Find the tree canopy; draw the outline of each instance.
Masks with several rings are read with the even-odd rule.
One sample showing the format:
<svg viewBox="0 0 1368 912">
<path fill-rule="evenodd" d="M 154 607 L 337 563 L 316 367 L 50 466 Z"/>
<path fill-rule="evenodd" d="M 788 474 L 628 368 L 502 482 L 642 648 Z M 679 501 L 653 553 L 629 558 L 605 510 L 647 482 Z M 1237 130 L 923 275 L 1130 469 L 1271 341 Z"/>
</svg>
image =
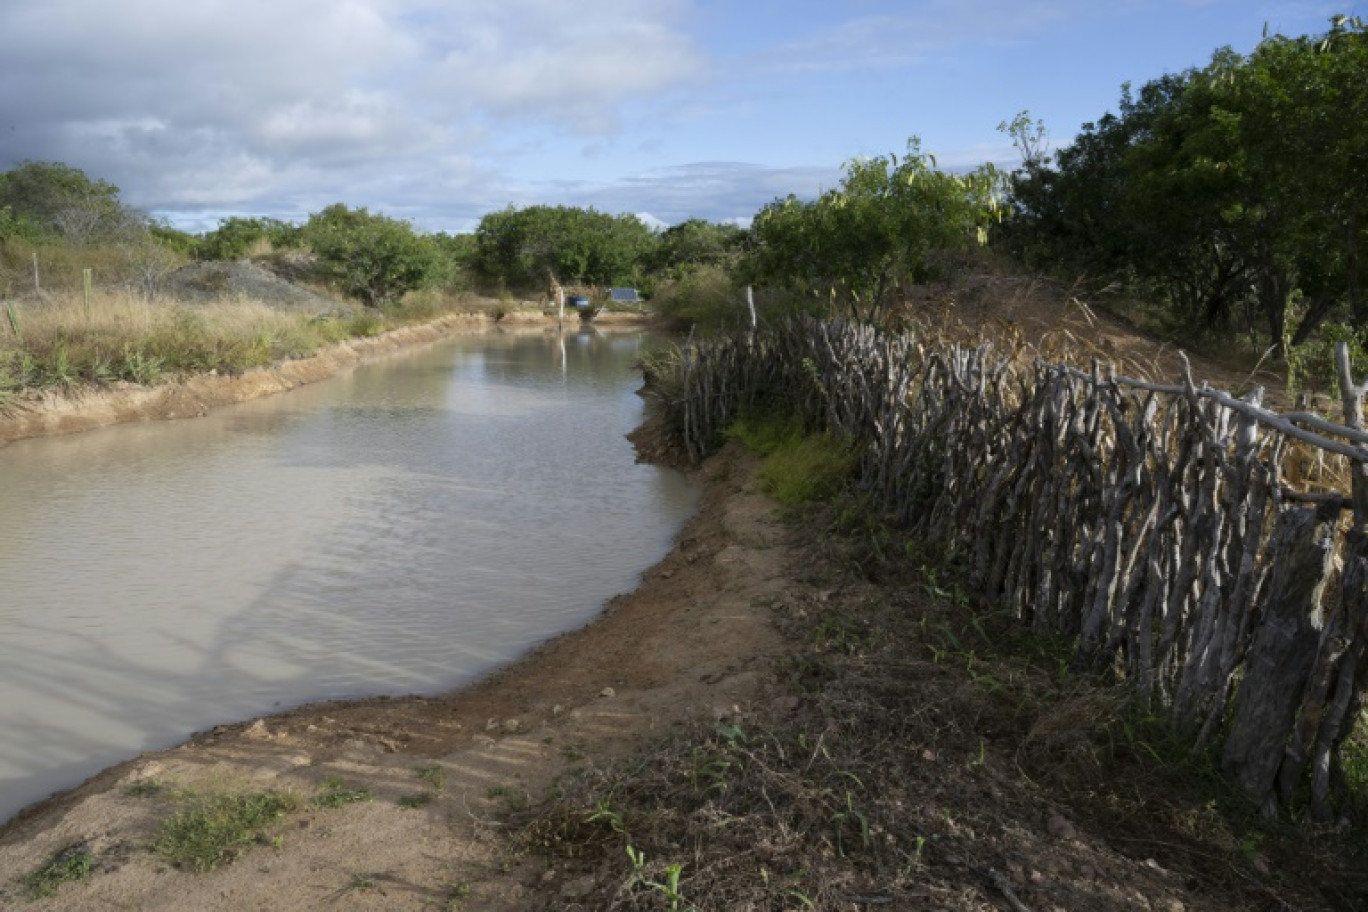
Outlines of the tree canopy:
<svg viewBox="0 0 1368 912">
<path fill-rule="evenodd" d="M 421 287 L 432 279 L 440 264 L 438 248 L 427 238 L 418 234 L 408 223 L 370 212 L 364 207 L 352 209 L 339 202 L 313 214 L 303 228 L 302 238 L 318 257 L 344 292 L 360 299 L 368 306 L 379 307 L 396 300 L 406 292 Z"/>
<path fill-rule="evenodd" d="M 509 208 L 483 216 L 477 230 L 472 265 L 485 280 L 513 288 L 527 289 L 546 286 L 549 277 L 561 282 L 592 285 L 635 284 L 641 275 L 643 262 L 656 243 L 651 230 L 634 215 L 611 216 L 595 210 L 560 206 L 534 206 L 521 209 Z"/>
<path fill-rule="evenodd" d="M 1198 328 L 1234 328 L 1265 335 L 1274 346 L 1300 344 L 1327 318 L 1350 320 L 1356 327 L 1368 327 L 1368 303 L 1363 300 L 1364 261 L 1360 253 L 1368 226 L 1368 200 L 1361 191 L 1368 176 L 1368 33 L 1362 21 L 1340 17 L 1323 36 L 1266 37 L 1249 56 L 1219 49 L 1206 67 L 1153 79 L 1135 92 L 1124 88 L 1118 112 L 1086 125 L 1074 143 L 1059 151 L 1054 168 L 1029 163 L 1014 175 L 1012 241 L 1028 258 L 1094 276 L 1101 281 L 1124 281 L 1163 301 L 1178 320 Z"/>
<path fill-rule="evenodd" d="M 904 156 L 890 155 L 848 162 L 840 186 L 807 203 L 792 196 L 770 203 L 755 217 L 746 269 L 750 281 L 783 285 L 815 300 L 825 300 L 863 321 L 882 318 L 907 284 L 925 281 L 951 272 L 956 255 L 986 238 L 988 227 L 999 215 L 1000 174 L 990 165 L 963 176 L 938 170 L 932 157 L 921 152 L 918 139 L 912 138 Z"/>
<path fill-rule="evenodd" d="M 0 175 L 0 210 L 9 209 L 8 221 L 14 233 L 21 233 L 19 226 L 25 222 L 31 231 L 56 235 L 76 245 L 107 238 L 123 230 L 132 215 L 121 202 L 118 187 L 104 180 L 92 180 L 80 169 L 58 162 L 39 162 L 27 161 Z"/>
</svg>

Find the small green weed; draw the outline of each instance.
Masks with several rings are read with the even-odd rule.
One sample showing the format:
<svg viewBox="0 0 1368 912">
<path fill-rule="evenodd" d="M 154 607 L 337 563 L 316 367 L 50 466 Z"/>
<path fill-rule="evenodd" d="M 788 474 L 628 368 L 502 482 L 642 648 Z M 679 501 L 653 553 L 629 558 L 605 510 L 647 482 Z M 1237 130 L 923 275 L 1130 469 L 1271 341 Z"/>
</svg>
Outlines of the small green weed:
<svg viewBox="0 0 1368 912">
<path fill-rule="evenodd" d="M 154 779 L 147 779 L 130 784 L 124 789 L 123 794 L 129 797 L 149 797 L 161 794 L 167 790 L 166 785 Z"/>
<path fill-rule="evenodd" d="M 823 650 L 843 653 L 852 656 L 864 653 L 875 647 L 882 640 L 883 634 L 880 629 L 853 617 L 844 612 L 828 610 L 823 613 L 813 632 L 814 645 Z"/>
<path fill-rule="evenodd" d="M 187 797 L 185 807 L 163 822 L 153 842 L 153 852 L 164 860 L 178 867 L 197 872 L 205 872 L 232 862 L 247 845 L 266 839 L 265 830 L 286 814 L 298 809 L 301 804 L 300 797 L 290 792 L 267 791 L 247 794 L 219 793 Z"/>
<path fill-rule="evenodd" d="M 488 798 L 502 801 L 509 811 L 522 812 L 528 808 L 530 801 L 528 794 L 523 790 L 515 787 L 499 785 L 489 787 L 486 794 Z"/>
<path fill-rule="evenodd" d="M 681 908 L 691 908 L 679 890 L 679 885 L 683 864 L 677 862 L 664 866 L 661 870 L 664 880 L 656 880 L 646 876 L 646 857 L 644 852 L 629 845 L 625 848 L 633 867 L 632 881 L 648 887 L 662 895 L 668 902 L 672 912 Z"/>
<path fill-rule="evenodd" d="M 54 895 L 59 887 L 64 883 L 84 880 L 89 876 L 92 866 L 93 856 L 89 847 L 82 842 L 67 847 L 56 853 L 41 867 L 21 879 L 26 895 L 32 899 L 48 898 Z"/>
<path fill-rule="evenodd" d="M 345 889 L 358 891 L 374 889 L 376 884 L 376 879 L 377 875 L 370 873 L 357 873 L 352 875 Z"/>
<path fill-rule="evenodd" d="M 415 770 L 417 777 L 426 783 L 437 792 L 441 792 L 445 789 L 446 781 L 446 775 L 445 771 L 441 766 L 435 766 L 422 767 Z"/>
<path fill-rule="evenodd" d="M 457 912 L 463 900 L 468 899 L 472 891 L 469 883 L 461 882 L 448 886 L 446 901 L 443 907 L 447 912 Z"/>
<path fill-rule="evenodd" d="M 404 809 L 416 809 L 421 808 L 431 803 L 436 796 L 430 792 L 421 792 L 399 796 L 397 804 Z"/>
<path fill-rule="evenodd" d="M 585 818 L 586 823 L 604 822 L 614 833 L 625 834 L 626 828 L 621 815 L 612 808 L 610 801 L 606 797 L 598 800 L 594 811 Z"/>
<path fill-rule="evenodd" d="M 316 807 L 327 808 L 337 808 L 347 804 L 363 802 L 371 800 L 373 794 L 367 789 L 353 789 L 346 787 L 342 781 L 334 777 L 328 777 L 321 783 L 323 791 L 313 798 L 312 804 Z"/>
</svg>

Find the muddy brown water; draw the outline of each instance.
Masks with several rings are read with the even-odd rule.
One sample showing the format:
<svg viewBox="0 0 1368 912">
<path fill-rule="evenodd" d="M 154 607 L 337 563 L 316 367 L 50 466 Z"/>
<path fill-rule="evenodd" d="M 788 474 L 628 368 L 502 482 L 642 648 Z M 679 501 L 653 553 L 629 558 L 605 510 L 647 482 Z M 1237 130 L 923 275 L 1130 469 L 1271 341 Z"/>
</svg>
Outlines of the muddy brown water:
<svg viewBox="0 0 1368 912">
<path fill-rule="evenodd" d="M 0 819 L 121 759 L 182 740 L 191 732 L 317 700 L 383 694 L 436 693 L 461 685 L 555 634 L 589 621 L 612 595 L 632 588 L 696 506 L 696 492 L 674 471 L 636 464 L 625 435 L 642 416 L 633 362 L 649 339 L 641 334 L 537 333 L 469 335 L 350 370 L 332 380 L 188 421 L 129 424 L 67 437 L 20 441 L 0 450 Z"/>
</svg>

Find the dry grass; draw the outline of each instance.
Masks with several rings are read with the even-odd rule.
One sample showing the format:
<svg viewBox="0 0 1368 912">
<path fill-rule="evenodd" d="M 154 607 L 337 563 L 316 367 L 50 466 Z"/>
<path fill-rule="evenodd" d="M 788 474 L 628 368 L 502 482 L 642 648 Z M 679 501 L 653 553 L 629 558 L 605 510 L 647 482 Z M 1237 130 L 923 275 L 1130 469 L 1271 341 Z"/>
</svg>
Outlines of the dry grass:
<svg viewBox="0 0 1368 912">
<path fill-rule="evenodd" d="M 262 302 L 246 299 L 195 305 L 146 299 L 129 292 L 95 292 L 88 309 L 81 293 L 46 294 L 42 300 L 0 302 L 0 395 L 24 389 L 119 381 L 152 384 L 169 377 L 206 371 L 236 372 L 287 358 L 304 356 L 343 338 L 373 335 L 393 325 L 431 317 L 430 308 L 381 314 L 367 309 L 350 314 L 318 315 L 280 310 Z"/>
</svg>

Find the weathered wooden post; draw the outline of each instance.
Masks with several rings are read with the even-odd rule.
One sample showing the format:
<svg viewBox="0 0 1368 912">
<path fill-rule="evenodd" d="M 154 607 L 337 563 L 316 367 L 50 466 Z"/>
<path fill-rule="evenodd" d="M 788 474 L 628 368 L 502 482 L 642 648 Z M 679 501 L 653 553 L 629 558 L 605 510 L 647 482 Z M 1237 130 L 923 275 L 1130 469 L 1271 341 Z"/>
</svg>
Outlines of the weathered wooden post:
<svg viewBox="0 0 1368 912">
<path fill-rule="evenodd" d="M 1270 817 L 1276 813 L 1275 787 L 1296 722 L 1304 688 L 1318 655 L 1321 597 L 1333 561 L 1338 504 L 1296 508 L 1287 509 L 1278 518 L 1264 556 L 1271 569 L 1262 604 L 1262 616 L 1249 648 L 1243 679 L 1236 697 L 1222 759 L 1223 768 Z"/>
<path fill-rule="evenodd" d="M 1364 676 L 1365 621 L 1368 617 L 1368 449 L 1350 457 L 1352 522 L 1343 547 L 1340 603 L 1325 615 L 1321 595 L 1333 561 L 1341 503 L 1332 500 L 1314 508 L 1292 508 L 1281 514 L 1264 559 L 1271 568 L 1260 625 L 1253 635 L 1223 754 L 1223 767 L 1266 813 L 1276 813 L 1278 801 L 1291 805 L 1309 768 L 1312 814 L 1321 821 L 1332 817 L 1334 792 L 1338 789 L 1338 749 L 1357 719 Z M 1335 356 L 1347 429 L 1363 433 L 1363 386 L 1353 383 L 1347 345 L 1339 343 Z"/>
<path fill-rule="evenodd" d="M 1306 685 L 1295 738 L 1290 746 L 1280 785 L 1284 795 L 1289 797 L 1308 764 L 1310 768 L 1312 814 L 1321 821 L 1333 816 L 1333 798 L 1343 787 L 1338 750 L 1358 719 L 1368 667 L 1364 652 L 1368 639 L 1368 450 L 1362 458 L 1350 459 L 1352 519 L 1343 547 L 1340 603 L 1322 627 L 1316 664 Z M 1347 344 L 1341 341 L 1336 347 L 1336 366 L 1347 427 L 1356 432 L 1364 432 L 1363 401 L 1366 385 L 1354 383 Z"/>
</svg>

